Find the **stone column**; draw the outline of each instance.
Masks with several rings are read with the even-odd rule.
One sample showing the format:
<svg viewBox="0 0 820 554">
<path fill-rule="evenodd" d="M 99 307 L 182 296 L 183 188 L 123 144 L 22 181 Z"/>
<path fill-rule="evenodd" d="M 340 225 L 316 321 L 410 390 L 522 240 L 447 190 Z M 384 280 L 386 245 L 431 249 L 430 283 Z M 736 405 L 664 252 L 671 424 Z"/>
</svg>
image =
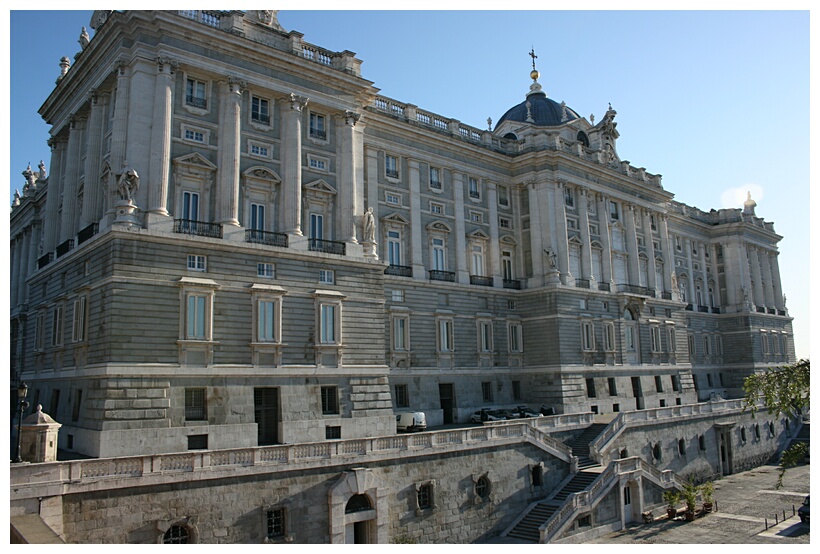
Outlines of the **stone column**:
<svg viewBox="0 0 820 554">
<path fill-rule="evenodd" d="M 79 180 L 81 147 L 85 126 L 85 120 L 78 117 L 72 120 L 69 137 L 62 199 L 63 203 L 60 236 L 58 245 L 75 236 L 76 232 L 76 211 L 77 195 Z"/>
<path fill-rule="evenodd" d="M 52 152 L 51 163 L 51 172 L 48 177 L 48 192 L 46 198 L 46 205 L 43 229 L 44 237 L 44 250 L 43 254 L 53 252 L 56 246 L 60 231 L 58 223 L 58 211 L 61 195 L 61 181 L 63 174 L 61 167 L 66 148 L 66 140 L 53 138 L 49 140 Z"/>
<path fill-rule="evenodd" d="M 763 289 L 762 280 L 760 260 L 758 254 L 757 247 L 749 245 L 748 248 L 750 260 L 751 272 L 753 283 L 753 302 L 756 307 L 761 307 L 765 306 L 765 301 Z"/>
<path fill-rule="evenodd" d="M 709 306 L 709 296 L 708 292 L 709 286 L 706 257 L 705 257 L 708 246 L 706 243 L 701 243 L 699 248 L 701 272 L 701 276 L 703 283 L 703 306 Z"/>
<path fill-rule="evenodd" d="M 101 101 L 95 91 L 91 91 L 90 99 L 91 109 L 87 132 L 87 146 L 84 170 L 85 179 L 84 184 L 83 204 L 80 219 L 79 229 L 83 229 L 99 220 L 99 215 L 102 198 L 99 180 L 100 159 L 103 134 L 105 112 L 104 108 L 105 104 Z"/>
<path fill-rule="evenodd" d="M 639 265 L 637 241 L 637 235 L 635 222 L 636 214 L 636 206 L 630 203 L 625 205 L 626 231 L 625 235 L 628 257 L 628 263 L 627 267 L 629 284 L 636 285 L 640 283 L 639 270 Z"/>
<path fill-rule="evenodd" d="M 491 265 L 490 271 L 486 273 L 492 276 L 494 287 L 503 288 L 503 277 L 501 273 L 501 264 L 499 244 L 498 209 L 498 203 L 497 184 L 490 181 L 487 185 L 489 216 L 490 233 L 489 248 L 489 257 Z"/>
<path fill-rule="evenodd" d="M 112 124 L 111 146 L 109 164 L 111 171 L 106 192 L 107 200 L 107 207 L 102 227 L 108 226 L 116 216 L 117 179 L 115 173 L 120 171 L 126 160 L 126 151 L 128 131 L 128 109 L 130 82 L 127 65 L 121 61 L 116 63 L 117 79 L 117 86 L 114 101 L 114 114 Z"/>
<path fill-rule="evenodd" d="M 771 266 L 769 250 L 761 250 L 760 255 L 762 270 L 762 278 L 765 283 L 764 292 L 764 296 L 767 308 L 775 309 L 775 301 L 773 277 Z"/>
<path fill-rule="evenodd" d="M 37 270 L 37 262 L 39 255 L 39 246 L 42 229 L 42 224 L 40 220 L 33 219 L 31 222 L 31 240 L 29 246 L 28 266 L 26 269 L 26 275 L 31 274 Z"/>
<path fill-rule="evenodd" d="M 223 225 L 236 226 L 240 225 L 238 218 L 241 144 L 240 139 L 241 109 L 242 90 L 246 87 L 246 83 L 240 79 L 233 77 L 228 77 L 227 82 L 220 82 L 220 122 L 218 134 L 218 161 L 217 207 L 218 213 L 217 222 Z"/>
<path fill-rule="evenodd" d="M 302 120 L 302 111 L 308 103 L 308 99 L 291 93 L 290 98 L 281 104 L 283 116 L 282 142 L 283 194 L 284 217 L 286 232 L 293 235 L 301 236 L 302 196 L 301 186 L 302 176 L 301 150 Z"/>
<path fill-rule="evenodd" d="M 28 274 L 29 258 L 30 244 L 33 237 L 32 228 L 30 227 L 22 231 L 21 236 L 20 252 L 17 259 L 19 268 L 18 277 L 18 290 L 17 295 L 19 304 L 25 304 L 27 299 L 26 289 L 27 291 L 26 283 Z"/>
<path fill-rule="evenodd" d="M 463 174 L 458 172 L 453 172 L 453 183 L 455 206 L 455 238 L 456 260 L 456 282 L 463 284 L 469 284 L 469 276 L 470 272 L 467 262 L 467 251 L 465 221 L 464 186 Z"/>
<path fill-rule="evenodd" d="M 553 200 L 554 214 L 557 230 L 556 228 L 555 244 L 557 252 L 557 264 L 561 277 L 562 284 L 574 286 L 574 277 L 571 273 L 569 267 L 568 241 L 564 194 L 565 196 L 565 182 L 558 180 L 555 184 L 553 191 Z"/>
<path fill-rule="evenodd" d="M 603 195 L 598 194 L 596 198 L 598 205 L 599 228 L 602 247 L 602 281 L 609 284 L 612 288 L 613 275 L 612 270 L 611 238 L 608 205 L 608 198 Z"/>
<path fill-rule="evenodd" d="M 151 228 L 151 224 L 168 217 L 167 202 L 170 173 L 173 102 L 174 78 L 174 73 L 178 66 L 178 61 L 159 55 L 156 59 L 157 65 L 157 71 L 154 95 L 154 108 L 151 135 L 152 145 L 150 156 L 148 187 L 148 213 L 146 217 L 146 226 Z M 220 121 L 220 130 L 224 126 L 224 122 Z M 220 151 L 223 146 L 220 141 Z"/>
<path fill-rule="evenodd" d="M 711 244 L 711 250 L 712 272 L 714 276 L 715 284 L 714 296 L 715 300 L 715 305 L 720 308 L 723 304 L 723 299 L 720 290 L 720 275 L 718 271 L 717 244 Z M 728 284 L 727 289 L 728 291 Z"/>
<path fill-rule="evenodd" d="M 770 257 L 773 287 L 774 301 L 776 309 L 783 311 L 786 309 L 785 302 L 783 298 L 783 294 L 779 268 L 779 260 L 778 262 L 779 252 L 773 251 Z"/>
<path fill-rule="evenodd" d="M 689 299 L 687 303 L 692 305 L 694 307 L 696 302 L 693 264 L 692 253 L 692 240 L 687 238 L 684 245 L 686 249 L 687 259 L 687 270 L 689 289 Z"/>
<path fill-rule="evenodd" d="M 425 263 L 423 259 L 423 254 L 421 214 L 420 179 L 420 166 L 418 161 L 414 159 L 408 159 L 408 166 L 409 172 L 408 179 L 409 183 L 410 219 L 410 262 L 412 269 L 414 279 L 423 280 L 426 278 L 425 271 Z"/>
<path fill-rule="evenodd" d="M 20 253 L 22 246 L 22 231 L 18 236 L 12 239 L 12 243 L 10 247 L 10 269 L 9 273 L 11 282 L 10 285 L 10 307 L 13 311 L 20 301 L 19 298 L 18 285 L 20 277 L 20 265 L 21 267 Z"/>
<path fill-rule="evenodd" d="M 588 203 L 588 191 L 584 188 L 579 188 L 578 190 L 580 225 L 580 233 L 582 242 L 581 259 L 581 278 L 590 281 L 590 288 L 597 288 L 592 270 L 591 249 L 591 240 L 589 228 Z"/>
<path fill-rule="evenodd" d="M 541 219 L 540 206 L 538 199 L 538 186 L 535 180 L 526 183 L 529 200 L 529 225 L 531 252 L 532 274 L 530 288 L 544 286 L 544 275 L 545 273 L 544 262 L 543 223 Z"/>
<path fill-rule="evenodd" d="M 337 163 L 339 180 L 337 184 L 338 194 L 338 205 L 340 212 L 339 217 L 341 228 L 341 240 L 354 244 L 358 244 L 355 220 L 356 213 L 354 208 L 355 194 L 354 139 L 354 128 L 360 117 L 357 113 L 347 111 L 342 115 L 336 117 L 338 143 L 338 153 Z"/>
<path fill-rule="evenodd" d="M 655 252 L 652 231 L 652 222 L 651 212 L 647 209 L 643 209 L 642 212 L 644 233 L 647 257 L 648 257 L 647 270 L 647 287 L 652 291 L 657 291 L 658 287 L 656 276 Z"/>
<path fill-rule="evenodd" d="M 664 255 L 664 260 L 663 285 L 664 291 L 674 294 L 678 293 L 672 288 L 672 272 L 674 271 L 675 259 L 672 244 L 668 232 L 668 215 L 665 213 L 660 214 L 659 231 L 662 248 Z"/>
</svg>

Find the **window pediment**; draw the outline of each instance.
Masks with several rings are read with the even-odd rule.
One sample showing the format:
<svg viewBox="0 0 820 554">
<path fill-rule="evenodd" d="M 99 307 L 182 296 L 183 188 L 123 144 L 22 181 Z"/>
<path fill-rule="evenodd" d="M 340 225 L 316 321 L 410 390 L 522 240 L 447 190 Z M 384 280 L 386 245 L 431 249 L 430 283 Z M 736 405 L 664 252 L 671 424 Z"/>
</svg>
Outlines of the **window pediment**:
<svg viewBox="0 0 820 554">
<path fill-rule="evenodd" d="M 395 224 L 404 226 L 409 225 L 410 221 L 397 212 L 394 212 L 382 218 L 381 217 L 381 221 L 386 224 Z"/>
<path fill-rule="evenodd" d="M 203 170 L 216 171 L 218 167 L 199 153 L 195 152 L 190 154 L 178 157 L 173 160 L 174 165 L 177 166 L 187 167 L 193 169 L 197 168 Z"/>
<path fill-rule="evenodd" d="M 449 233 L 453 231 L 448 224 L 440 220 L 436 220 L 427 225 L 427 231 L 433 231 L 445 233 Z"/>
<path fill-rule="evenodd" d="M 485 241 L 490 239 L 489 235 L 488 235 L 480 229 L 478 229 L 466 235 L 473 240 L 481 240 Z"/>
<path fill-rule="evenodd" d="M 337 190 L 330 185 L 325 181 L 321 179 L 309 183 L 305 184 L 304 183 L 303 188 L 306 193 L 312 193 L 322 195 L 337 195 Z"/>
<path fill-rule="evenodd" d="M 275 183 L 281 183 L 281 180 L 277 173 L 269 168 L 262 166 L 254 166 L 247 169 L 243 174 L 244 177 L 249 180 L 254 180 L 271 181 Z"/>
</svg>

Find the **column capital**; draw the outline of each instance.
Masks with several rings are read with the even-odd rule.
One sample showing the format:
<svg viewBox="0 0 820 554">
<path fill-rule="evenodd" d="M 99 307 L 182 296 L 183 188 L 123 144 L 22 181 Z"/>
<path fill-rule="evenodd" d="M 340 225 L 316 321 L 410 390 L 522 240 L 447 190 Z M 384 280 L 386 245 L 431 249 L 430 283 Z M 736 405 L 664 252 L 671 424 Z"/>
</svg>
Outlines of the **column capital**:
<svg viewBox="0 0 820 554">
<path fill-rule="evenodd" d="M 530 179 L 523 182 L 524 186 L 530 189 L 530 190 L 534 190 L 535 189 L 537 185 L 537 181 L 534 179 Z"/>
<path fill-rule="evenodd" d="M 345 125 L 353 127 L 357 124 L 361 117 L 361 114 L 350 110 L 346 110 L 343 115 Z"/>
<path fill-rule="evenodd" d="M 307 105 L 309 101 L 308 97 L 301 96 L 291 92 L 287 100 L 290 104 L 291 109 L 295 111 L 301 112 Z"/>
<path fill-rule="evenodd" d="M 113 64 L 112 71 L 116 72 L 119 77 L 126 77 L 126 70 L 128 66 L 128 63 L 125 58 L 121 58 L 116 60 Z"/>
<path fill-rule="evenodd" d="M 602 193 L 599 192 L 595 194 L 595 196 L 596 200 L 600 202 L 604 202 L 608 201 L 608 196 Z"/>
<path fill-rule="evenodd" d="M 161 54 L 155 58 L 158 68 L 159 73 L 166 73 L 166 66 L 168 69 L 168 73 L 173 74 L 178 70 L 179 66 L 179 62 L 175 59 L 169 56 Z"/>
<path fill-rule="evenodd" d="M 230 93 L 240 93 L 247 88 L 247 81 L 236 76 L 227 76 L 227 81 Z"/>
</svg>

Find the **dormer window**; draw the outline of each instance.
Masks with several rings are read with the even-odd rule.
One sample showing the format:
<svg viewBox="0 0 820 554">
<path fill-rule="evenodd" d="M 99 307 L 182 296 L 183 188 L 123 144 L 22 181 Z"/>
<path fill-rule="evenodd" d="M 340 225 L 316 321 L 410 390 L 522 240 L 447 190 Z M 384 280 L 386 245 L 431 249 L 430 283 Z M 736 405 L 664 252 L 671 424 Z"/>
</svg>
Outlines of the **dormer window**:
<svg viewBox="0 0 820 554">
<path fill-rule="evenodd" d="M 590 143 L 588 138 L 586 134 L 582 131 L 578 131 L 577 136 L 577 141 L 581 143 L 584 147 L 588 148 L 590 147 Z"/>
</svg>

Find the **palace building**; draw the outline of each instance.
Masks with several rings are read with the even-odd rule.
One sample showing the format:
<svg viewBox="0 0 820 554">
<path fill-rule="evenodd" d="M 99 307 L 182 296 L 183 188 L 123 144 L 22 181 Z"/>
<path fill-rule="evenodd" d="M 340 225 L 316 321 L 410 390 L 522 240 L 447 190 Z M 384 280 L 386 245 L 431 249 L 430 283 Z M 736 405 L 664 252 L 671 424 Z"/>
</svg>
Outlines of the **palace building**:
<svg viewBox="0 0 820 554">
<path fill-rule="evenodd" d="M 550 409 L 557 414 L 614 414 L 741 397 L 743 378 L 761 369 L 795 361 L 792 328 L 781 285 L 775 225 L 758 216 L 753 198 L 734 209 L 703 211 L 676 201 L 657 175 L 619 159 L 616 109 L 610 107 L 598 122 L 543 92 L 536 67 L 519 82 L 524 100 L 501 115 L 492 129 L 475 128 L 406 101 L 384 97 L 364 75 L 354 52 L 330 52 L 281 27 L 271 11 L 95 11 L 90 26 L 95 32 L 72 61 L 63 57 L 59 79 L 39 110 L 50 129 L 51 160 L 29 169 L 11 210 L 11 383 L 27 382 L 30 401 L 60 423 L 59 448 L 90 457 L 129 456 L 394 436 L 396 412 L 424 411 L 429 426 L 465 422 L 483 407 Z"/>
</svg>

